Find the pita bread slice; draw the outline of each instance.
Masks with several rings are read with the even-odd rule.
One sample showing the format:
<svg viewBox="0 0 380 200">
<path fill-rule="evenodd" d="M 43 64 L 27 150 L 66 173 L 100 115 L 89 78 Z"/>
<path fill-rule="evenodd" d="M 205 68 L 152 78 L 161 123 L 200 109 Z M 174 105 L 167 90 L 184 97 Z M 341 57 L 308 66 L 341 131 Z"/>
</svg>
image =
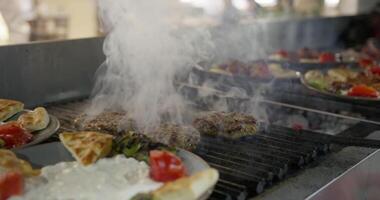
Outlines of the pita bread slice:
<svg viewBox="0 0 380 200">
<path fill-rule="evenodd" d="M 24 108 L 24 104 L 18 101 L 13 100 L 1 99 L 0 100 L 0 122 L 2 122 L 8 119 L 19 112 L 21 112 Z"/>
<path fill-rule="evenodd" d="M 154 200 L 179 200 L 177 199 L 186 200 L 197 200 L 216 184 L 219 178 L 219 174 L 217 170 L 210 168 L 197 173 L 191 176 L 187 177 L 181 178 L 175 181 L 167 183 L 163 186 L 157 190 L 152 193 L 152 195 Z"/>
<path fill-rule="evenodd" d="M 111 135 L 97 132 L 64 132 L 59 135 L 59 137 L 63 144 L 77 161 L 86 166 L 95 163 L 97 160 L 106 156 L 111 152 L 112 146 L 112 142 L 113 138 Z"/>
<path fill-rule="evenodd" d="M 10 150 L 0 149 L 0 168 L 5 169 L 5 171 L 17 171 L 24 175 L 25 176 L 29 177 L 30 176 L 36 176 L 40 174 L 40 170 L 34 170 L 30 164 L 30 163 L 27 162 L 21 159 L 17 158 L 15 154 L 11 151 Z"/>
<path fill-rule="evenodd" d="M 32 111 L 25 113 L 20 116 L 17 121 L 19 122 L 22 127 L 31 132 L 40 130 L 45 129 L 48 125 L 50 121 L 50 117 L 49 117 L 48 113 L 45 108 L 41 107 L 37 107 Z"/>
</svg>

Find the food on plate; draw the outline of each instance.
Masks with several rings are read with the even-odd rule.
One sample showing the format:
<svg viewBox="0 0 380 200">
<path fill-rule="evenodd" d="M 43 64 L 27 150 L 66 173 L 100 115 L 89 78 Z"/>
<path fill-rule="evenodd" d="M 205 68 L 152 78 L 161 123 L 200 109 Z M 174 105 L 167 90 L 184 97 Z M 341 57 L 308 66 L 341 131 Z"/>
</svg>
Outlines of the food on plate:
<svg viewBox="0 0 380 200">
<path fill-rule="evenodd" d="M 293 78 L 297 77 L 297 72 L 293 70 L 285 69 L 278 64 L 269 64 L 268 67 L 269 71 L 276 77 L 281 78 Z"/>
<path fill-rule="evenodd" d="M 177 147 L 189 150 L 195 149 L 200 140 L 200 133 L 196 129 L 191 126 L 174 124 L 168 123 L 164 123 L 155 128 L 151 131 L 148 131 L 144 134 L 146 135 L 155 142 L 157 142 L 165 144 L 172 147 Z"/>
<path fill-rule="evenodd" d="M 172 182 L 167 183 L 161 187 L 159 189 L 147 194 L 139 194 L 135 196 L 132 200 L 180 200 L 178 199 L 185 200 L 195 200 L 201 198 L 207 191 L 209 189 L 214 185 L 215 185 L 219 177 L 218 171 L 214 169 L 207 169 L 188 177 L 184 177 Z"/>
<path fill-rule="evenodd" d="M 13 196 L 19 196 L 23 194 L 24 188 L 24 179 L 20 172 L 7 172 L 3 174 L 0 173 L 0 200 L 6 200 Z"/>
<path fill-rule="evenodd" d="M 33 135 L 23 128 L 22 128 L 20 124 L 16 122 L 7 122 L 7 123 L 0 125 L 0 139 L 3 147 L 8 148 L 16 148 L 26 144 L 32 140 Z"/>
<path fill-rule="evenodd" d="M 287 61 L 305 63 L 327 63 L 336 62 L 335 54 L 328 52 L 321 52 L 307 48 L 302 48 L 294 52 L 293 52 L 282 50 L 276 52 L 270 55 L 269 54 L 269 59 L 273 60 L 282 61 Z"/>
<path fill-rule="evenodd" d="M 131 119 L 126 116 L 126 113 L 122 112 L 109 112 L 105 111 L 107 112 L 103 112 L 96 116 L 92 117 L 85 114 L 79 115 L 74 121 L 74 123 L 75 127 L 81 130 L 88 131 L 95 131 L 106 132 L 112 134 L 116 134 L 116 135 L 123 132 L 124 131 L 129 129 L 134 130 L 135 122 Z M 123 130 L 120 129 L 121 126 L 120 126 L 123 121 Z"/>
<path fill-rule="evenodd" d="M 335 59 L 335 55 L 331 53 L 327 52 L 324 52 L 320 54 L 319 57 L 319 62 L 322 63 L 326 63 L 333 62 L 337 61 Z"/>
<path fill-rule="evenodd" d="M 342 68 L 329 69 L 326 74 L 319 70 L 311 70 L 304 74 L 304 78 L 306 83 L 311 86 L 319 90 L 324 91 L 335 94 L 340 95 L 355 97 L 375 98 L 379 98 L 380 86 L 380 68 L 374 67 L 362 69 L 356 69 Z"/>
<path fill-rule="evenodd" d="M 27 177 L 36 176 L 40 174 L 40 170 L 37 170 L 33 169 L 31 165 L 27 162 L 21 159 L 17 158 L 17 157 L 12 151 L 4 149 L 0 149 L 0 175 L 4 172 L 18 172 Z"/>
<path fill-rule="evenodd" d="M 186 170 L 184 165 L 180 159 L 176 155 L 172 153 L 167 151 L 162 151 L 154 150 L 149 152 L 149 162 L 151 167 L 150 172 L 151 178 L 156 181 L 163 182 L 167 182 L 175 180 L 185 176 L 186 174 Z"/>
<path fill-rule="evenodd" d="M 22 127 L 31 132 L 40 130 L 45 129 L 48 125 L 50 121 L 50 118 L 48 113 L 45 108 L 41 107 L 38 107 L 33 110 L 34 111 L 27 112 L 21 115 L 17 120 Z"/>
<path fill-rule="evenodd" d="M 133 158 L 128 158 L 123 155 L 117 155 L 107 158 L 102 158 L 85 166 L 80 161 L 66 162 L 62 162 L 54 165 L 46 166 L 39 170 L 34 171 L 27 162 L 18 159 L 13 152 L 6 150 L 0 150 L 0 167 L 6 162 L 5 169 L 11 170 L 2 172 L 0 168 L 0 186 L 3 183 L 13 187 L 0 187 L 1 194 L 12 200 L 27 199 L 55 199 L 58 197 L 61 199 L 75 199 L 79 200 L 90 199 L 113 199 L 117 200 L 142 199 L 168 200 L 175 199 L 195 200 L 205 194 L 217 181 L 219 176 L 217 171 L 213 169 L 206 169 L 189 175 L 181 159 L 171 152 L 159 150 L 150 151 L 150 162 L 145 162 L 139 161 Z M 32 176 L 23 172 L 24 168 L 15 166 L 22 166 L 18 163 L 26 164 L 29 167 L 27 172 L 33 171 Z M 88 146 L 82 146 L 81 152 L 88 148 L 92 151 L 92 145 Z M 85 139 L 96 138 L 85 134 Z M 71 152 L 73 148 L 64 145 Z"/>
<path fill-rule="evenodd" d="M 347 68 L 336 68 L 328 70 L 327 75 L 328 73 L 328 78 L 332 79 L 331 80 L 331 81 L 346 82 L 350 79 L 354 79 L 358 76 L 358 72 L 352 70 Z"/>
<path fill-rule="evenodd" d="M 13 100 L 1 99 L 0 100 L 0 122 L 2 122 L 8 119 L 14 115 L 20 112 L 24 109 L 24 104 L 21 102 Z"/>
<path fill-rule="evenodd" d="M 69 150 L 72 155 L 77 161 L 86 166 L 95 163 L 97 160 L 106 156 L 111 152 L 112 148 L 113 137 L 111 135 L 97 132 L 87 132 L 64 132 L 59 135 L 59 137 L 64 146 Z"/>
<path fill-rule="evenodd" d="M 244 114 L 235 112 L 208 112 L 196 118 L 193 122 L 193 126 L 202 134 L 214 136 L 221 136 L 231 138 L 237 138 L 249 135 L 253 135 L 256 134 L 257 128 L 257 122 L 255 118 L 249 115 Z"/>
<path fill-rule="evenodd" d="M 268 63 L 255 61 L 256 62 L 243 62 L 234 60 L 223 64 L 217 65 L 212 66 L 209 70 L 210 72 L 222 74 L 227 75 L 234 75 L 247 76 L 255 78 L 262 78 L 266 79 L 271 78 L 292 78 L 296 77 L 296 71 L 291 70 L 283 68 L 280 64 L 272 64 L 268 65 Z"/>
<path fill-rule="evenodd" d="M 347 95 L 350 96 L 361 97 L 378 98 L 379 96 L 379 92 L 375 89 L 371 87 L 369 87 L 365 85 L 357 85 L 355 86 L 354 86 L 349 90 Z"/>
<path fill-rule="evenodd" d="M 128 132 L 123 135 L 123 136 L 116 138 L 113 145 L 113 149 L 112 154 L 114 155 L 118 154 L 122 154 L 126 156 L 127 157 L 132 157 L 140 161 L 150 162 L 149 161 L 149 152 L 152 150 L 156 150 L 175 151 L 175 149 L 164 144 L 156 142 L 154 142 L 149 138 L 146 135 L 132 132 Z"/>
</svg>

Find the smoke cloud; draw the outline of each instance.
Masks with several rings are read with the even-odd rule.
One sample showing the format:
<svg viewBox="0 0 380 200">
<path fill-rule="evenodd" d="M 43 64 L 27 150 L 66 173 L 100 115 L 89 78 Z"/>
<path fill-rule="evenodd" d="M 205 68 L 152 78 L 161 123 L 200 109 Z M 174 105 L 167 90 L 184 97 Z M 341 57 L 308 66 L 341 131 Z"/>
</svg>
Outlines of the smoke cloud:
<svg viewBox="0 0 380 200">
<path fill-rule="evenodd" d="M 186 13 L 182 8 L 180 3 L 176 0 L 98 0 L 100 19 L 107 34 L 104 43 L 104 53 L 107 59 L 100 67 L 97 72 L 92 104 L 88 110 L 88 114 L 94 116 L 106 110 L 126 111 L 130 117 L 136 120 L 140 128 L 148 129 L 153 128 L 161 122 L 161 115 L 169 116 L 169 120 L 176 123 L 182 123 L 182 115 L 186 109 L 186 102 L 175 90 L 174 83 L 177 77 L 189 71 L 194 64 L 202 60 L 207 60 L 213 46 L 208 31 L 198 28 L 188 28 L 182 27 L 180 22 L 184 18 Z"/>
</svg>

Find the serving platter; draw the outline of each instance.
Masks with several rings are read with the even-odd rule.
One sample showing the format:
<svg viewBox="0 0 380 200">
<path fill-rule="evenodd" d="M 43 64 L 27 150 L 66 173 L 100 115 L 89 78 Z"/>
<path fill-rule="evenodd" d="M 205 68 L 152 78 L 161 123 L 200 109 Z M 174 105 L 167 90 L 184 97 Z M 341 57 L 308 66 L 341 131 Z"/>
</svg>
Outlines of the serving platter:
<svg viewBox="0 0 380 200">
<path fill-rule="evenodd" d="M 49 114 L 49 118 L 50 118 L 48 126 L 46 128 L 39 131 L 36 131 L 32 133 L 33 137 L 32 136 L 32 141 L 24 145 L 20 146 L 14 149 L 19 149 L 27 147 L 38 144 L 46 140 L 52 136 L 57 132 L 60 127 L 60 123 L 58 119 L 54 116 Z M 25 110 L 13 116 L 4 122 L 16 121 L 23 113 L 30 112 L 30 110 Z"/>
<path fill-rule="evenodd" d="M 18 157 L 27 161 L 35 168 L 40 168 L 45 166 L 52 165 L 56 164 L 60 162 L 66 162 L 75 161 L 75 160 L 61 142 L 54 142 L 52 143 L 42 144 L 31 147 L 26 148 L 13 150 L 17 155 Z M 210 166 L 202 159 L 198 156 L 188 151 L 182 149 L 178 149 L 177 154 L 181 159 L 186 167 L 188 174 L 191 175 L 197 172 L 210 168 Z M 213 188 L 211 188 L 198 200 L 205 200 L 211 195 Z"/>
<path fill-rule="evenodd" d="M 300 75 L 300 82 L 308 89 L 323 95 L 348 101 L 356 101 L 375 102 L 380 102 L 380 98 L 376 98 L 360 97 L 348 96 L 331 93 L 327 91 L 320 90 L 314 87 L 313 87 L 309 84 L 307 82 L 305 78 L 305 74 L 307 73 L 304 73 Z"/>
</svg>

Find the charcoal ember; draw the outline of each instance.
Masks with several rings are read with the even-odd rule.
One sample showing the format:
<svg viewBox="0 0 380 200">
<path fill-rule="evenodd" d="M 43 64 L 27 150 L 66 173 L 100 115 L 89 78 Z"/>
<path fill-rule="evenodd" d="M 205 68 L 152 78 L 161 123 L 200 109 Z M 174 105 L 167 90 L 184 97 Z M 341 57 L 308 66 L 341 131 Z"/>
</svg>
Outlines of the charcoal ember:
<svg viewBox="0 0 380 200">
<path fill-rule="evenodd" d="M 226 113 L 228 112 L 210 112 L 196 118 L 193 122 L 193 126 L 202 134 L 214 136 L 221 136 L 231 138 L 238 138 L 249 135 L 254 135 L 257 130 L 257 122 L 255 118 L 251 116 L 245 114 L 234 112 Z"/>
<path fill-rule="evenodd" d="M 123 132 L 128 131 L 135 131 L 136 129 L 136 124 L 133 119 L 130 119 L 126 117 L 126 113 L 118 112 L 104 112 L 94 117 L 91 117 L 85 114 L 80 115 L 74 119 L 74 127 L 80 130 L 105 132 L 113 135 L 117 135 Z"/>
<path fill-rule="evenodd" d="M 151 139 L 156 142 L 159 142 L 173 147 L 182 148 L 187 150 L 191 150 L 195 149 L 200 140 L 200 134 L 196 129 L 191 126 L 165 123 L 150 131 L 145 134 Z"/>
</svg>

